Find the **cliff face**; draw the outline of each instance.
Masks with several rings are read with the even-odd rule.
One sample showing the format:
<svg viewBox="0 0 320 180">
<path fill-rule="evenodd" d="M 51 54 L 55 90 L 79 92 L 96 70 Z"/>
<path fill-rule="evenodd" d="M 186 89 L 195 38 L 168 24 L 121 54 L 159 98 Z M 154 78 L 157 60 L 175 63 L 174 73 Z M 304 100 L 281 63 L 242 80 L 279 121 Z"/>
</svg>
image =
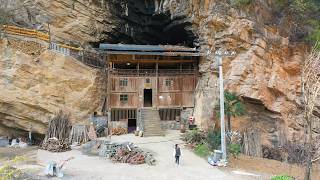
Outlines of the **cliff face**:
<svg viewBox="0 0 320 180">
<path fill-rule="evenodd" d="M 200 65 L 200 70 L 202 76 L 197 95 L 199 97 L 196 103 L 201 105 L 196 108 L 197 119 L 199 124 L 205 126 L 214 118 L 213 108 L 217 103 L 218 88 L 217 75 L 210 72 L 213 67 L 217 68 L 214 52 L 217 48 L 236 51 L 237 56 L 223 59 L 225 89 L 235 92 L 242 97 L 246 104 L 248 111 L 247 117 L 232 120 L 235 129 L 243 129 L 251 127 L 258 127 L 262 129 L 264 144 L 274 145 L 275 147 L 282 144 L 286 138 L 290 140 L 296 140 L 300 138 L 303 133 L 301 114 L 299 106 L 301 93 L 301 66 L 307 50 L 305 46 L 289 42 L 289 38 L 280 34 L 277 28 L 264 25 L 262 22 L 273 15 L 261 6 L 256 7 L 256 19 L 252 18 L 246 14 L 233 8 L 226 4 L 207 0 L 200 4 L 192 3 L 191 7 L 191 11 L 196 17 L 193 22 L 197 28 L 201 48 L 203 52 L 207 52 L 205 58 Z M 211 104 L 207 104 L 208 100 L 209 96 Z M 264 16 L 264 19 L 259 19 L 259 16 Z"/>
<path fill-rule="evenodd" d="M 269 1 L 258 1 L 254 7 L 245 11 L 240 11 L 232 7 L 224 1 L 204 0 L 125 0 L 121 1 L 87 0 L 50 0 L 36 0 L 28 6 L 24 6 L 21 11 L 24 16 L 15 16 L 13 21 L 30 26 L 42 24 L 42 28 L 48 30 L 44 18 L 50 23 L 50 31 L 55 40 L 69 40 L 85 44 L 89 42 L 100 43 L 98 42 L 149 44 L 179 44 L 199 47 L 205 55 L 200 62 L 199 69 L 201 75 L 196 94 L 196 106 L 195 111 L 196 123 L 205 129 L 216 120 L 214 109 L 218 101 L 217 63 L 214 53 L 217 48 L 237 51 L 237 56 L 223 59 L 223 63 L 226 89 L 241 95 L 247 105 L 248 113 L 246 117 L 234 119 L 233 124 L 235 128 L 242 129 L 253 126 L 262 128 L 264 144 L 281 145 L 285 138 L 292 140 L 298 139 L 303 133 L 302 128 L 303 124 L 300 106 L 301 89 L 300 85 L 301 65 L 307 51 L 305 45 L 290 42 L 287 33 L 278 27 L 268 25 L 276 18 L 268 5 Z M 56 87 L 57 91 L 48 91 L 43 95 L 40 90 L 32 99 L 34 105 L 42 101 L 45 105 L 31 107 L 36 108 L 51 107 L 38 114 L 33 114 L 22 111 L 23 107 L 6 112 L 7 122 L 14 117 L 27 117 L 35 122 L 39 122 L 39 127 L 44 127 L 43 114 L 49 114 L 60 107 L 73 107 L 73 112 L 83 118 L 91 108 L 90 103 L 95 102 L 97 97 L 90 91 L 95 88 L 94 77 L 94 71 L 70 60 L 62 60 L 70 63 L 59 66 L 59 71 L 62 75 L 67 73 L 61 66 L 72 65 L 78 71 L 73 71 L 76 81 L 71 81 L 69 76 L 61 76 L 50 79 L 50 85 L 39 83 L 39 80 L 26 79 L 17 71 L 10 71 L 11 74 L 17 74 L 15 82 L 23 81 L 25 83 L 30 80 L 40 87 Z M 21 95 L 35 92 L 16 87 L 16 91 L 7 92 L 6 87 L 2 91 L 9 94 L 20 105 L 30 100 Z M 55 68 L 56 64 L 48 60 L 50 53 L 46 52 L 40 56 L 46 68 Z M 25 1 L 23 0 L 11 0 L 9 4 L 1 3 L 5 5 L 13 6 Z M 34 73 L 41 67 L 34 62 L 35 69 L 27 72 Z M 68 92 L 62 96 L 58 92 L 67 88 Z M 18 54 L 13 54 L 13 61 L 19 61 Z M 64 81 L 73 85 L 67 86 L 60 83 Z M 0 107 L 8 109 L 4 103 Z M 43 99 L 49 97 L 50 103 Z M 7 99 L 6 95 L 0 99 Z M 19 126 L 18 123 L 11 126 Z M 85 77 L 82 73 L 87 73 Z M 74 91 L 72 87 L 77 87 Z M 78 97 L 87 97 L 83 99 Z"/>
<path fill-rule="evenodd" d="M 100 99 L 97 79 L 99 72 L 88 67 L 78 62 L 74 59 L 49 51 L 43 50 L 39 56 L 33 56 L 26 54 L 27 52 L 16 46 L 20 42 L 0 41 L 0 123 L 0 135 L 7 135 L 28 131 L 31 127 L 33 132 L 43 134 L 45 134 L 48 118 L 56 112 L 61 109 L 70 114 L 72 122 L 83 122 L 87 120 L 89 115 L 93 113 L 99 104 Z M 38 47 L 30 47 L 35 49 Z"/>
</svg>

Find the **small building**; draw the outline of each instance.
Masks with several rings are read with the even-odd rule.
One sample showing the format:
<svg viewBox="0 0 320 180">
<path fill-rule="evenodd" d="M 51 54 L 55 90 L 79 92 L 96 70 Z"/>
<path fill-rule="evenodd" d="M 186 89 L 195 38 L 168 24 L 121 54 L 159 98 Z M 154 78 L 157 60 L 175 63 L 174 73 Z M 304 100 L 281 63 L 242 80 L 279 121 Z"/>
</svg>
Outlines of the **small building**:
<svg viewBox="0 0 320 180">
<path fill-rule="evenodd" d="M 99 49 L 106 54 L 107 68 L 107 89 L 106 108 L 112 122 L 117 122 L 119 126 L 127 127 L 129 131 L 133 131 L 139 123 L 138 113 L 142 109 L 152 109 L 158 111 L 161 121 L 175 121 L 180 119 L 182 110 L 188 108 L 194 108 L 194 94 L 198 79 L 198 65 L 200 54 L 195 48 L 190 48 L 178 46 L 131 45 L 115 44 L 100 44 Z"/>
</svg>

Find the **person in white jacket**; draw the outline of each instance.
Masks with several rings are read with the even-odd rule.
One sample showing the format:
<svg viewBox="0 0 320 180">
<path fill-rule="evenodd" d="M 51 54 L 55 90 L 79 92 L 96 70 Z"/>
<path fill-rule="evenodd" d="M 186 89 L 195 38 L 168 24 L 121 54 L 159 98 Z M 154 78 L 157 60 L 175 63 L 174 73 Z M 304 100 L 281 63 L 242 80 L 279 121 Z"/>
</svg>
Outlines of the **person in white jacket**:
<svg viewBox="0 0 320 180">
<path fill-rule="evenodd" d="M 180 156 L 182 155 L 181 150 L 178 144 L 175 144 L 175 148 L 174 149 L 173 154 L 175 158 L 175 162 L 178 166 L 180 163 Z"/>
</svg>

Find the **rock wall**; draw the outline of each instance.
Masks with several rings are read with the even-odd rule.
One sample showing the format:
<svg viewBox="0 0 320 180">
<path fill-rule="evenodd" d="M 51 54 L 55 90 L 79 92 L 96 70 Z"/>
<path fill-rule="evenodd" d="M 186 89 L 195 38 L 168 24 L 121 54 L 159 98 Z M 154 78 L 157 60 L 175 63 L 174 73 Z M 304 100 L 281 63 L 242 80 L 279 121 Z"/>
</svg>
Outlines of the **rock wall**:
<svg viewBox="0 0 320 180">
<path fill-rule="evenodd" d="M 201 61 L 199 67 L 201 75 L 196 95 L 196 102 L 195 115 L 197 124 L 205 128 L 215 120 L 217 120 L 214 109 L 218 103 L 218 89 L 217 60 L 214 54 L 215 50 L 220 49 L 236 51 L 237 56 L 223 59 L 223 65 L 225 89 L 239 94 L 245 101 L 248 111 L 247 116 L 233 120 L 233 128 L 242 130 L 252 126 L 262 128 L 264 144 L 272 145 L 276 147 L 282 144 L 286 139 L 291 140 L 298 140 L 303 134 L 303 125 L 300 106 L 301 88 L 301 65 L 306 54 L 307 50 L 307 45 L 290 42 L 288 37 L 281 35 L 276 26 L 266 25 L 267 17 L 273 17 L 262 5 L 255 7 L 257 17 L 264 16 L 264 19 L 252 18 L 250 14 L 233 8 L 228 4 L 222 1 L 205 0 L 199 1 L 194 0 L 190 1 L 185 0 L 184 3 L 189 5 L 189 16 L 194 17 L 192 18 L 195 34 L 198 34 L 200 49 L 206 55 Z"/>
<path fill-rule="evenodd" d="M 99 81 L 99 71 L 90 68 L 82 64 L 73 58 L 45 50 L 38 56 L 33 57 L 24 53 L 5 40 L 1 40 L 0 43 L 0 135 L 8 135 L 28 131 L 31 127 L 33 132 L 41 134 L 45 133 L 49 117 L 61 109 L 70 114 L 72 122 L 86 122 L 89 115 L 93 113 L 98 107 L 100 102 Z"/>
<path fill-rule="evenodd" d="M 256 1 L 251 8 L 239 10 L 234 8 L 225 0 L 124 0 L 120 1 L 88 0 L 37 0 L 29 6 L 24 6 L 21 11 L 22 16 L 14 16 L 14 21 L 27 26 L 40 25 L 43 29 L 48 30 L 45 19 L 49 22 L 52 36 L 57 40 L 78 41 L 83 45 L 89 42 L 132 43 L 142 44 L 171 43 L 164 37 L 173 37 L 178 34 L 174 30 L 178 30 L 183 36 L 175 39 L 174 43 L 198 47 L 205 55 L 201 60 L 199 66 L 200 78 L 196 93 L 196 104 L 195 111 L 196 123 L 203 128 L 207 128 L 217 121 L 214 109 L 218 102 L 218 80 L 216 59 L 214 52 L 219 48 L 236 51 L 237 55 L 231 58 L 224 58 L 223 62 L 225 82 L 225 88 L 238 94 L 243 98 L 247 106 L 248 112 L 247 116 L 231 120 L 234 128 L 244 129 L 252 126 L 262 128 L 264 144 L 279 146 L 285 139 L 298 140 L 303 134 L 303 124 L 300 105 L 301 89 L 300 85 L 301 65 L 307 51 L 307 46 L 289 40 L 288 26 L 289 22 L 281 21 L 282 27 L 275 24 L 279 20 L 272 7 L 272 1 Z M 90 89 L 94 89 L 94 77 L 84 80 L 86 85 L 72 92 L 72 86 L 63 86 L 59 81 L 69 77 L 65 76 L 50 85 L 62 89 L 67 88 L 69 93 L 60 98 L 59 91 L 52 91 L 53 95 L 47 94 L 43 98 L 51 97 L 49 104 L 44 103 L 47 99 L 43 99 L 40 92 L 36 91 L 38 99 L 33 101 L 44 102 L 40 109 L 44 106 L 52 106 L 52 109 L 58 109 L 65 103 L 74 108 L 74 112 L 82 118 L 93 108 L 89 105 L 79 105 L 83 101 L 93 103 L 97 97 L 92 94 Z M 22 112 L 21 108 L 6 114 L 11 118 L 24 117 L 25 113 L 33 117 L 31 113 Z M 7 7 L 17 6 L 26 0 L 11 0 L 0 4 Z M 13 97 L 19 100 L 21 92 L 35 93 L 20 88 L 9 93 L 17 93 Z M 92 74 L 93 70 L 79 65 L 79 70 L 83 73 Z M 87 98 L 69 101 L 76 92 Z M 49 86 L 48 84 L 43 85 L 40 80 L 30 80 L 31 83 L 39 84 L 40 88 Z M 35 122 L 39 122 L 39 129 L 44 126 L 45 120 L 36 119 Z M 13 72 L 9 69 L 3 76 L 10 76 Z M 22 54 L 12 54 L 15 60 Z M 40 56 L 50 56 L 49 51 Z M 19 102 L 20 106 L 24 105 L 26 100 Z M 53 110 L 47 113 L 44 109 L 43 114 L 51 114 Z M 60 69 L 63 75 L 67 72 Z M 79 79 L 75 82 L 65 81 L 77 84 Z M 23 76 L 17 83 L 24 80 Z M 48 63 L 45 68 L 50 68 Z M 40 106 L 31 106 L 37 108 Z"/>
</svg>

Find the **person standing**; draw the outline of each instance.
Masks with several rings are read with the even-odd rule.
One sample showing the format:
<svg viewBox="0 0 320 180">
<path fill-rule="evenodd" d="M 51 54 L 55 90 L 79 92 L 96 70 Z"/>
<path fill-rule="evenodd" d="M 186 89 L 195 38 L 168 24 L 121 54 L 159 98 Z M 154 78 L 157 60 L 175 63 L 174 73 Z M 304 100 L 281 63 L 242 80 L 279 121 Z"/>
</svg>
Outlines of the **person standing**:
<svg viewBox="0 0 320 180">
<path fill-rule="evenodd" d="M 175 144 L 174 154 L 175 158 L 175 162 L 178 166 L 180 163 L 180 157 L 182 153 L 181 154 L 181 150 L 178 144 Z"/>
</svg>

